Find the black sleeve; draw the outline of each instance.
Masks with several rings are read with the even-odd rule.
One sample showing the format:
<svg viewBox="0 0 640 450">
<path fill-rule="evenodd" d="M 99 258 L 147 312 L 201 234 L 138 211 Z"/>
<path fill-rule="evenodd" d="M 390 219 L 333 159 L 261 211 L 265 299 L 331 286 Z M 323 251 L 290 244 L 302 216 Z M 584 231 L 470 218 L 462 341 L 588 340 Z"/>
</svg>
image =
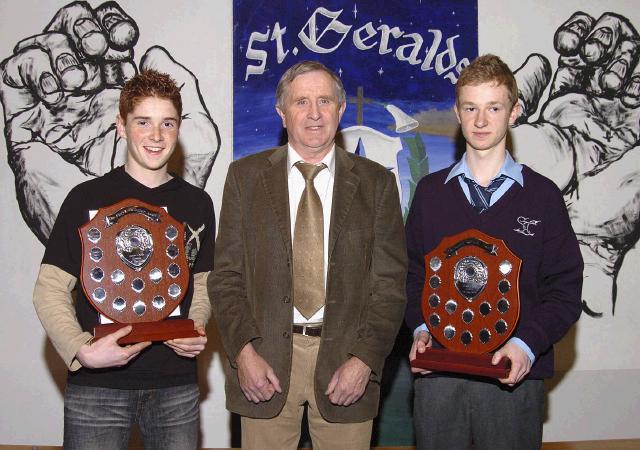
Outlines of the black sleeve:
<svg viewBox="0 0 640 450">
<path fill-rule="evenodd" d="M 194 273 L 207 272 L 213 270 L 214 260 L 215 232 L 216 225 L 215 218 L 215 212 L 211 198 L 208 193 L 202 190 L 202 199 L 200 204 L 196 206 L 203 209 L 203 222 L 204 228 L 201 234 L 200 241 L 200 247 L 192 272 Z"/>
<path fill-rule="evenodd" d="M 81 264 L 81 244 L 78 229 L 89 217 L 83 217 L 84 213 L 77 200 L 78 196 L 73 189 L 66 198 L 61 207 L 56 219 L 54 226 L 47 242 L 45 252 L 43 258 L 42 263 L 56 266 L 75 277 L 79 277 Z"/>
</svg>

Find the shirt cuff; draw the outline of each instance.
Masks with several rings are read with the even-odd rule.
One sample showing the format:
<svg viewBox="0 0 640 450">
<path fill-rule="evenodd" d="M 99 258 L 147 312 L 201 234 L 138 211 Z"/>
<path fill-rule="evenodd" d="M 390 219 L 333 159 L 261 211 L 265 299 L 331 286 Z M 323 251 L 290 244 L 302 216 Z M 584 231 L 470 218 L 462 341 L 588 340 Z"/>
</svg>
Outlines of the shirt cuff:
<svg viewBox="0 0 640 450">
<path fill-rule="evenodd" d="M 413 334 L 414 340 L 418 333 L 423 331 L 429 334 L 429 332 L 428 328 L 424 322 L 423 324 L 419 326 L 414 329 Z"/>
<path fill-rule="evenodd" d="M 514 343 L 519 346 L 522 350 L 524 350 L 527 355 L 529 358 L 532 365 L 535 361 L 535 357 L 529 346 L 522 340 L 521 339 L 516 337 L 512 337 L 509 341 Z"/>
</svg>

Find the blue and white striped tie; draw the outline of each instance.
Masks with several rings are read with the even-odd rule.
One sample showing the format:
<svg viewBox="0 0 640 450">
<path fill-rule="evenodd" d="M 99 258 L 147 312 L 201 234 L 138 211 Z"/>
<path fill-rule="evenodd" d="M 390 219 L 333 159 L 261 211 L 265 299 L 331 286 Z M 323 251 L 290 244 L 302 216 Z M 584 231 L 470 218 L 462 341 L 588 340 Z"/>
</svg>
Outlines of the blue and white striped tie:
<svg viewBox="0 0 640 450">
<path fill-rule="evenodd" d="M 499 188 L 507 177 L 505 175 L 501 175 L 497 177 L 486 187 L 481 186 L 473 180 L 463 176 L 464 181 L 466 182 L 469 188 L 471 204 L 476 211 L 481 214 L 489 208 L 492 194 Z"/>
</svg>

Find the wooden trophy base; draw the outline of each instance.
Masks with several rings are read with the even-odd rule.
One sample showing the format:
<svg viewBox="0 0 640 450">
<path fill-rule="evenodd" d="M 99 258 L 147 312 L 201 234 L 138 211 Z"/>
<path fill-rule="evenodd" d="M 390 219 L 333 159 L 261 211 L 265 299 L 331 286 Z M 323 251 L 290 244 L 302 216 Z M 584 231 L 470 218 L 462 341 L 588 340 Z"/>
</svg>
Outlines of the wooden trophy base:
<svg viewBox="0 0 640 450">
<path fill-rule="evenodd" d="M 94 335 L 95 339 L 99 339 L 120 329 L 129 325 L 133 326 L 132 332 L 118 340 L 118 344 L 129 344 L 147 341 L 164 341 L 177 338 L 198 337 L 199 333 L 194 328 L 194 322 L 190 319 L 170 319 L 156 322 L 142 322 L 130 324 L 121 323 L 103 324 L 94 327 Z"/>
<path fill-rule="evenodd" d="M 493 354 L 475 354 L 439 349 L 428 348 L 424 353 L 418 353 L 415 360 L 411 362 L 411 366 L 428 370 L 459 373 L 495 378 L 507 378 L 511 367 L 511 361 L 505 357 L 496 365 L 491 364 Z"/>
</svg>

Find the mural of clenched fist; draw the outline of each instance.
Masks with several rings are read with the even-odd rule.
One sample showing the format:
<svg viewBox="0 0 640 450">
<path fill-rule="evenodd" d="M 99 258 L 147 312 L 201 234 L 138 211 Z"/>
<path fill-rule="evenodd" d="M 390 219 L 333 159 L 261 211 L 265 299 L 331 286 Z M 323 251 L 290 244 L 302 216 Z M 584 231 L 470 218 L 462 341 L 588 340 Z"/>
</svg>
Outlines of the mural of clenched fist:
<svg viewBox="0 0 640 450">
<path fill-rule="evenodd" d="M 552 76 L 549 61 L 542 55 L 532 53 L 516 74 L 523 113 L 513 131 L 518 159 L 550 178 L 563 190 L 574 228 L 580 242 L 585 265 L 583 296 L 583 310 L 591 316 L 598 317 L 614 314 L 617 297 L 617 277 L 627 252 L 636 244 L 640 235 L 640 80 L 640 37 L 628 18 L 608 12 L 597 19 L 583 12 L 576 12 L 556 30 L 553 44 L 559 55 L 557 71 Z M 534 121 L 530 117 L 539 110 L 539 114 Z M 547 99 L 541 100 L 544 92 L 548 92 Z"/>
<path fill-rule="evenodd" d="M 16 197 L 24 220 L 40 241 L 46 242 L 62 200 L 72 187 L 90 177 L 100 176 L 124 162 L 125 144 L 116 136 L 115 123 L 120 89 L 124 82 L 140 70 L 150 68 L 169 74 L 181 87 L 184 109 L 181 129 L 179 169 L 183 178 L 200 187 L 204 187 L 220 148 L 220 133 L 202 98 L 196 76 L 173 58 L 166 49 L 157 45 L 147 49 L 137 65 L 133 54 L 140 32 L 136 23 L 116 2 L 106 2 L 93 9 L 87 2 L 72 2 L 58 10 L 43 31 L 17 42 L 13 52 L 0 63 L 0 98 L 4 113 L 4 128 L 9 164 L 15 176 Z"/>
</svg>

